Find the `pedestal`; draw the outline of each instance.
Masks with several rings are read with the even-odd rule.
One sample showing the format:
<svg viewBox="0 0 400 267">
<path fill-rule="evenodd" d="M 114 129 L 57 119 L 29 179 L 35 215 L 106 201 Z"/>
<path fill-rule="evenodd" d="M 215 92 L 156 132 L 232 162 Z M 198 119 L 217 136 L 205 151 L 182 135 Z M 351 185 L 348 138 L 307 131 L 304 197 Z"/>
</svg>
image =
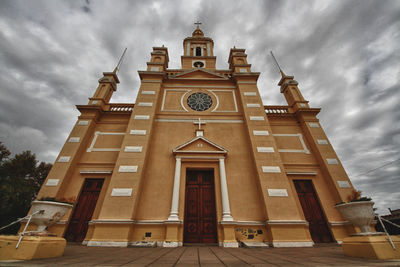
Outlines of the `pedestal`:
<svg viewBox="0 0 400 267">
<path fill-rule="evenodd" d="M 400 259 L 400 236 L 391 236 L 391 238 L 396 247 L 396 250 L 393 249 L 386 235 L 382 235 L 374 236 L 356 236 L 348 237 L 343 239 L 342 247 L 345 255 L 347 256 L 365 258 L 385 260 L 388 259 Z"/>
<path fill-rule="evenodd" d="M 38 236 L 24 236 L 18 248 L 15 248 L 20 236 L 10 236 L 0 235 L 0 260 L 27 260 L 45 258 L 59 257 L 63 255 L 66 244 L 66 239 L 58 237 Z"/>
<path fill-rule="evenodd" d="M 226 223 L 222 223 L 223 231 L 223 240 L 221 245 L 224 247 L 238 248 L 239 246 L 235 236 L 235 228 L 234 230 L 235 225 L 233 224 Z"/>
</svg>

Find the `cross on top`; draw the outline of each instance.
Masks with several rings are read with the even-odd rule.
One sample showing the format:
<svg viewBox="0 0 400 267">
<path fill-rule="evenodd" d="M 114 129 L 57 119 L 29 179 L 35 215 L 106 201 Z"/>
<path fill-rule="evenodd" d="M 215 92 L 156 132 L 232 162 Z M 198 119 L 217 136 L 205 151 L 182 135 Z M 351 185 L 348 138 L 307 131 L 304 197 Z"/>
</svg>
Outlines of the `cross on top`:
<svg viewBox="0 0 400 267">
<path fill-rule="evenodd" d="M 202 24 L 202 23 L 198 21 L 193 24 L 197 25 L 197 27 L 200 27 L 198 26 Z"/>
<path fill-rule="evenodd" d="M 199 128 L 197 129 L 200 130 L 201 130 L 201 126 L 202 124 L 206 124 L 203 120 L 202 122 L 200 118 L 199 117 L 197 121 L 194 121 L 194 124 L 197 124 Z"/>
</svg>

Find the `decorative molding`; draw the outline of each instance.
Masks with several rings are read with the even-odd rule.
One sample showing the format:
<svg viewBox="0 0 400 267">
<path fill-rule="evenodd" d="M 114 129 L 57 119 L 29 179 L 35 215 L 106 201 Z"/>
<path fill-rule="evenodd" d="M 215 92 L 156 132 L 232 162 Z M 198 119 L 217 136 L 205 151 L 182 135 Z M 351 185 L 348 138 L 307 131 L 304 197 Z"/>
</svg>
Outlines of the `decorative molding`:
<svg viewBox="0 0 400 267">
<path fill-rule="evenodd" d="M 261 221 L 236 221 L 235 224 L 240 225 L 265 225 L 265 222 Z"/>
<path fill-rule="evenodd" d="M 287 189 L 267 189 L 268 193 L 269 196 L 272 197 L 288 197 L 288 194 Z"/>
<path fill-rule="evenodd" d="M 266 223 L 264 224 L 269 225 L 304 225 L 308 226 L 310 224 L 306 221 L 300 220 L 269 220 L 264 222 Z"/>
<path fill-rule="evenodd" d="M 317 175 L 317 172 L 301 172 L 287 171 L 286 174 L 289 175 L 311 175 L 313 176 Z"/>
<path fill-rule="evenodd" d="M 248 72 L 246 68 L 239 68 L 239 72 L 241 73 Z"/>
<path fill-rule="evenodd" d="M 150 69 L 150 71 L 153 71 L 158 72 L 159 71 L 159 67 L 155 66 L 152 66 Z"/>
<path fill-rule="evenodd" d="M 239 120 L 217 119 L 209 119 L 207 120 L 202 120 L 202 122 L 209 123 L 241 123 L 245 122 L 243 120 Z M 185 122 L 194 124 L 193 123 L 193 119 L 155 119 L 155 121 L 160 122 Z"/>
<path fill-rule="evenodd" d="M 256 103 L 248 103 L 245 105 L 249 108 L 256 108 L 260 107 L 260 104 Z"/>
<path fill-rule="evenodd" d="M 329 221 L 329 223 L 328 221 L 329 225 L 334 226 L 343 226 L 352 224 L 348 221 Z"/>
<path fill-rule="evenodd" d="M 210 92 L 214 95 L 215 99 L 216 97 L 217 102 L 216 107 L 210 112 L 238 112 L 238 107 L 234 90 L 218 90 L 212 89 L 214 90 L 206 90 Z M 235 109 L 233 110 L 224 110 L 218 111 L 217 109 L 219 106 L 219 101 L 220 103 L 218 96 L 213 92 L 230 92 L 232 93 L 232 97 L 234 102 Z"/>
<path fill-rule="evenodd" d="M 342 181 L 337 181 L 339 188 L 351 188 L 351 186 L 349 182 L 345 180 L 340 180 Z"/>
<path fill-rule="evenodd" d="M 260 153 L 270 153 L 274 152 L 274 148 L 272 147 L 257 147 L 257 151 Z"/>
<path fill-rule="evenodd" d="M 131 196 L 132 194 L 132 188 L 113 188 L 111 194 L 111 196 Z"/>
<path fill-rule="evenodd" d="M 302 150 L 292 149 L 278 149 L 278 152 L 284 152 L 297 153 L 301 153 L 310 154 L 310 152 L 306 146 L 302 135 L 301 133 L 296 133 L 298 134 L 273 134 L 273 136 L 290 137 L 298 137 L 301 144 L 303 148 Z"/>
<path fill-rule="evenodd" d="M 152 107 L 153 105 L 153 103 L 151 102 L 140 102 L 139 101 L 138 106 L 145 107 Z"/>
<path fill-rule="evenodd" d="M 309 122 L 311 123 L 308 123 L 310 128 L 319 128 L 319 124 L 317 123 Z"/>
<path fill-rule="evenodd" d="M 160 83 L 160 80 L 154 79 L 144 79 L 140 81 L 143 83 Z"/>
<path fill-rule="evenodd" d="M 83 120 L 79 120 L 78 123 L 79 126 L 84 126 L 89 124 L 89 121 Z"/>
<path fill-rule="evenodd" d="M 142 130 L 132 129 L 134 130 L 130 130 L 130 134 L 133 135 L 146 135 L 146 130 Z"/>
<path fill-rule="evenodd" d="M 90 220 L 89 224 L 134 224 L 135 222 L 134 220 L 126 219 L 96 219 L 91 221 Z"/>
<path fill-rule="evenodd" d="M 264 117 L 262 116 L 249 116 L 249 119 L 252 121 L 264 121 Z"/>
<path fill-rule="evenodd" d="M 142 91 L 141 94 L 146 95 L 155 95 L 155 91 Z"/>
<path fill-rule="evenodd" d="M 326 160 L 329 165 L 338 165 L 338 160 L 335 158 L 327 158 Z"/>
<path fill-rule="evenodd" d="M 300 103 L 300 105 L 299 103 L 300 107 L 302 107 L 306 108 L 308 106 L 304 103 Z"/>
<path fill-rule="evenodd" d="M 279 166 L 262 166 L 262 169 L 263 173 L 281 173 L 281 170 Z"/>
<path fill-rule="evenodd" d="M 60 179 L 48 179 L 45 185 L 48 186 L 57 186 L 59 182 Z"/>
<path fill-rule="evenodd" d="M 69 156 L 61 156 L 60 158 L 59 156 L 58 162 L 64 163 L 69 162 L 71 157 Z"/>
<path fill-rule="evenodd" d="M 314 246 L 314 242 L 309 241 L 295 242 L 285 242 L 273 241 L 272 244 L 273 247 L 312 247 Z"/>
<path fill-rule="evenodd" d="M 222 242 L 222 247 L 231 248 L 237 248 L 239 247 L 239 243 L 237 242 Z"/>
<path fill-rule="evenodd" d="M 117 242 L 115 241 L 88 241 L 87 244 L 87 246 L 92 247 L 90 246 L 96 247 L 94 246 L 105 247 L 126 247 L 128 246 L 128 242 L 126 241 Z"/>
<path fill-rule="evenodd" d="M 135 115 L 134 118 L 136 120 L 149 120 L 150 119 L 150 115 Z"/>
<path fill-rule="evenodd" d="M 257 130 L 253 130 L 253 135 L 256 136 L 268 136 L 269 134 L 269 132 L 267 131 Z"/>
<path fill-rule="evenodd" d="M 138 168 L 138 166 L 137 165 L 131 166 L 121 165 L 119 168 L 119 172 L 122 173 L 136 173 Z"/>
<path fill-rule="evenodd" d="M 328 145 L 328 141 L 325 139 L 317 139 L 317 143 L 320 145 Z"/>
<path fill-rule="evenodd" d="M 135 220 L 134 223 L 137 224 L 147 224 L 145 225 L 150 224 L 155 225 L 164 224 L 165 222 L 165 220 Z"/>
<path fill-rule="evenodd" d="M 99 135 L 125 135 L 125 133 L 123 132 L 103 132 L 97 131 L 94 133 L 94 137 L 91 143 L 89 149 L 88 147 L 87 152 L 95 152 L 93 151 L 102 152 L 119 152 L 120 150 L 120 148 L 94 148 L 94 146 L 96 142 Z"/>
<path fill-rule="evenodd" d="M 142 152 L 142 146 L 125 146 L 124 152 Z"/>
<path fill-rule="evenodd" d="M 176 85 L 165 85 L 162 87 L 167 88 L 210 88 L 208 89 L 219 88 L 217 89 L 221 88 L 236 89 L 236 87 L 234 86 L 210 86 L 204 85 L 206 86 L 189 85 L 180 86 Z"/>
<path fill-rule="evenodd" d="M 188 93 L 192 91 L 193 90 L 185 89 L 164 89 L 162 102 L 161 107 L 161 111 L 170 112 L 188 112 L 188 111 L 184 105 L 184 98 Z M 181 107 L 184 110 L 167 110 L 163 107 L 165 107 L 165 101 L 167 92 L 170 92 L 168 91 L 183 92 L 184 92 L 182 96 L 181 97 L 180 101 Z"/>
<path fill-rule="evenodd" d="M 99 105 L 99 101 L 95 100 L 92 100 L 91 104 L 94 105 Z"/>
<path fill-rule="evenodd" d="M 257 82 L 251 81 L 237 81 L 237 84 L 257 84 Z"/>
<path fill-rule="evenodd" d="M 112 174 L 112 170 L 80 170 L 80 174 Z"/>
<path fill-rule="evenodd" d="M 257 96 L 257 93 L 255 92 L 244 92 L 244 94 L 243 92 L 244 96 Z"/>
<path fill-rule="evenodd" d="M 163 241 L 162 246 L 162 247 L 166 247 L 170 248 L 173 247 L 178 247 L 183 246 L 183 243 L 182 242 L 168 241 Z"/>
<path fill-rule="evenodd" d="M 80 142 L 80 137 L 70 137 L 68 141 L 70 143 L 76 143 Z"/>
</svg>

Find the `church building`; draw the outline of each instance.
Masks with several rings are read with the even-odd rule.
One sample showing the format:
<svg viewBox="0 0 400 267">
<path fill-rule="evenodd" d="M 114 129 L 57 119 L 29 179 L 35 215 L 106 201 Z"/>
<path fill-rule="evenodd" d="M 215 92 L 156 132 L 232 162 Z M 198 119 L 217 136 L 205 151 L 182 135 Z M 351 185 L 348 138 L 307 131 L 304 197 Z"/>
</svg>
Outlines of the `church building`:
<svg viewBox="0 0 400 267">
<path fill-rule="evenodd" d="M 354 188 L 316 116 L 321 109 L 311 107 L 303 97 L 294 78 L 282 72 L 278 85 L 288 104 L 284 106 L 264 106 L 257 85 L 260 72 L 254 72 L 244 49 L 230 48 L 227 69 L 216 69 L 213 40 L 197 26 L 191 37 L 184 38 L 180 69 L 168 69 L 169 56 L 167 47 L 153 47 L 146 70 L 138 71 L 141 82 L 135 103 L 109 103 L 119 83 L 117 71 L 103 73 L 96 90 L 86 105 L 77 105 L 80 114 L 37 197 L 51 197 L 75 200 L 74 208 L 48 231 L 88 246 L 138 246 L 146 244 L 168 247 L 174 247 L 192 243 L 207 243 L 227 247 L 246 245 L 278 247 L 308 247 L 321 242 L 339 242 L 356 230 L 341 217 L 333 205 L 347 199 Z"/>
</svg>

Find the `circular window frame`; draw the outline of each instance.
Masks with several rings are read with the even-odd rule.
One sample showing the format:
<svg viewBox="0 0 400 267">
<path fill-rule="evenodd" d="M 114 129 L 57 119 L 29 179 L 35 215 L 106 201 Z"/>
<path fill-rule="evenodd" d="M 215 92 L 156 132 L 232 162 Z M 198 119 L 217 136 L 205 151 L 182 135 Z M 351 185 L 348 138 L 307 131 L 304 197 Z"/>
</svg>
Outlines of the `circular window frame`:
<svg viewBox="0 0 400 267">
<path fill-rule="evenodd" d="M 206 93 L 199 91 L 198 91 L 190 94 L 185 100 L 185 104 L 193 111 L 199 112 L 210 111 L 210 109 L 214 106 L 215 102 L 215 99 L 210 95 Z M 196 96 L 201 96 L 203 97 L 203 102 L 204 100 L 204 98 L 208 98 L 206 99 L 208 103 L 209 104 L 202 102 L 203 103 L 194 103 Z M 203 105 L 203 108 L 197 108 L 196 105 L 200 107 L 200 105 Z M 192 102 L 192 104 L 190 103 L 189 102 L 191 98 L 193 98 Z M 199 99 L 201 98 L 197 97 Z"/>
</svg>

